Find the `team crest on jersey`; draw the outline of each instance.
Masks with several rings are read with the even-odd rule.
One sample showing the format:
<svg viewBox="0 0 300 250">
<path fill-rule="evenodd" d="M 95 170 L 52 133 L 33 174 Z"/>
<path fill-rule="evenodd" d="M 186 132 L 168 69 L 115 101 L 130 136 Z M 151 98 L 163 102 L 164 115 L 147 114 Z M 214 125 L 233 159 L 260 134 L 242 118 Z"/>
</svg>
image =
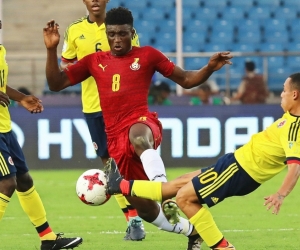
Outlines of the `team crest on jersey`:
<svg viewBox="0 0 300 250">
<path fill-rule="evenodd" d="M 93 142 L 94 149 L 97 151 L 98 150 L 98 146 L 96 142 Z"/>
<path fill-rule="evenodd" d="M 8 162 L 12 165 L 14 165 L 14 163 L 11 157 L 9 155 L 8 160 Z"/>
<path fill-rule="evenodd" d="M 286 119 L 282 121 L 277 124 L 277 127 L 280 128 L 283 126 L 284 126 L 285 122 L 286 124 Z"/>
<path fill-rule="evenodd" d="M 135 71 L 139 69 L 140 69 L 140 64 L 137 62 L 139 62 L 139 58 L 135 58 L 133 63 L 131 64 L 130 68 Z"/>
</svg>

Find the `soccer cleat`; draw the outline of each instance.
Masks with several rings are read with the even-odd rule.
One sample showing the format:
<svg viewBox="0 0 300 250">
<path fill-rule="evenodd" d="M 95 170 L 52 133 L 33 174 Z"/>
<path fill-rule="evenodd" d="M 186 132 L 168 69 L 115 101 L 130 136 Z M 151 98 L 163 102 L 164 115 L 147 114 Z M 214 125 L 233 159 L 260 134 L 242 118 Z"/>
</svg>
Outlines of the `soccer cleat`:
<svg viewBox="0 0 300 250">
<path fill-rule="evenodd" d="M 124 236 L 123 240 L 128 241 L 126 240 L 131 240 L 130 237 L 130 229 L 131 228 L 127 227 L 125 236 Z"/>
<path fill-rule="evenodd" d="M 130 223 L 129 228 L 128 226 L 127 232 L 129 232 L 129 236 L 130 240 L 135 241 L 143 241 L 141 240 L 145 239 L 146 234 L 145 233 L 143 224 L 141 220 L 133 219 Z"/>
<path fill-rule="evenodd" d="M 58 237 L 54 240 L 46 240 L 42 241 L 41 248 L 41 250 L 51 250 L 68 249 L 72 249 L 79 246 L 82 243 L 83 239 L 79 237 L 73 238 L 64 238 L 62 237 L 63 233 L 58 233 L 57 236 Z"/>
<path fill-rule="evenodd" d="M 161 206 L 162 206 L 162 210 L 165 216 L 171 225 L 172 224 L 177 224 L 180 220 L 179 208 L 178 207 L 175 201 L 171 199 L 168 199 L 163 202 Z"/>
<path fill-rule="evenodd" d="M 217 247 L 210 249 L 213 250 L 235 250 L 235 248 L 232 244 L 228 242 L 228 245 L 225 247 Z"/>
<path fill-rule="evenodd" d="M 200 250 L 201 248 L 201 244 L 203 241 L 199 234 L 195 234 L 197 235 L 189 236 L 188 237 L 188 245 L 187 250 Z"/>
<path fill-rule="evenodd" d="M 107 194 L 113 195 L 122 193 L 120 187 L 120 183 L 123 179 L 123 178 L 120 173 L 114 159 L 113 158 L 109 158 L 104 168 L 104 171 L 106 175 L 107 181 Z"/>
</svg>

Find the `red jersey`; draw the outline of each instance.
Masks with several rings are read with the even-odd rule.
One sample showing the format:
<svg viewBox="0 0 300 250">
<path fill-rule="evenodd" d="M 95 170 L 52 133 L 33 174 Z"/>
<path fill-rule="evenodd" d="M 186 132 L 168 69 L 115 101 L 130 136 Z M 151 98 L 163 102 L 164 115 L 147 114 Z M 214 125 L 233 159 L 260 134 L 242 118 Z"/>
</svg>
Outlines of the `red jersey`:
<svg viewBox="0 0 300 250">
<path fill-rule="evenodd" d="M 164 54 L 154 48 L 149 46 L 143 47 L 133 47 L 130 52 L 123 56 L 113 56 L 110 51 L 106 52 L 100 51 L 89 55 L 81 59 L 77 63 L 66 68 L 65 71 L 72 84 L 81 82 L 92 75 L 96 81 L 101 101 L 101 105 L 107 133 L 108 137 L 117 136 L 119 132 L 125 128 L 128 120 L 139 118 L 149 112 L 147 101 L 149 89 L 153 75 L 157 71 L 166 77 L 172 74 L 175 66 Z"/>
</svg>

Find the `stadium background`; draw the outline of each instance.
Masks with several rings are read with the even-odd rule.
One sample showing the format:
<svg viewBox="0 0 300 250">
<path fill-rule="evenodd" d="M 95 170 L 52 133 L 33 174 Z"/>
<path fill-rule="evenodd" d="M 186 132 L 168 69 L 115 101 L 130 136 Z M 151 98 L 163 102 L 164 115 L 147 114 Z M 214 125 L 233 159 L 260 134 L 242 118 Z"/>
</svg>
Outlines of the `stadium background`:
<svg viewBox="0 0 300 250">
<path fill-rule="evenodd" d="M 189 0 L 177 1 L 182 3 L 182 48 L 176 47 L 176 7 L 175 0 L 163 1 L 137 0 L 111 0 L 107 8 L 122 5 L 131 9 L 135 18 L 135 26 L 138 31 L 142 45 L 150 44 L 167 54 L 171 59 L 189 69 L 197 69 L 206 63 L 209 55 L 215 51 L 230 50 L 235 56 L 233 61 L 234 65 L 225 68 L 215 73 L 213 77 L 217 82 L 224 93 L 228 95 L 235 90 L 244 72 L 244 61 L 250 59 L 256 62 L 258 72 L 263 73 L 273 94 L 269 102 L 277 105 L 270 104 L 257 108 L 236 105 L 232 106 L 191 109 L 187 105 L 180 108 L 174 107 L 172 112 L 167 110 L 155 107 L 161 118 L 167 118 L 171 112 L 174 118 L 184 119 L 184 125 L 188 118 L 186 114 L 199 117 L 220 117 L 221 128 L 225 127 L 223 123 L 232 116 L 237 117 L 258 117 L 258 128 L 262 130 L 261 119 L 271 114 L 274 120 L 281 115 L 278 98 L 283 82 L 289 74 L 298 71 L 300 60 L 300 21 L 300 10 L 298 0 L 253 0 L 249 1 L 231 0 Z M 86 14 L 82 1 L 66 0 L 62 2 L 57 0 L 36 2 L 32 0 L 22 1 L 14 1 L 2 0 L 2 20 L 3 24 L 2 41 L 8 51 L 7 59 L 9 66 L 9 84 L 14 87 L 26 86 L 35 94 L 42 98 L 46 107 L 44 114 L 37 116 L 31 123 L 26 120 L 32 118 L 16 107 L 11 109 L 13 119 L 24 134 L 24 151 L 31 166 L 36 167 L 51 167 L 47 160 L 39 158 L 40 153 L 34 145 L 38 145 L 39 136 L 37 128 L 38 120 L 42 118 L 59 122 L 69 119 L 69 110 L 75 109 L 73 120 L 83 118 L 80 108 L 80 97 L 74 93 L 74 89 L 64 95 L 43 96 L 47 89 L 45 82 L 45 50 L 43 40 L 42 30 L 48 20 L 54 19 L 60 24 L 61 40 L 67 24 Z M 167 146 L 162 145 L 162 155 L 167 164 L 172 166 L 178 164 L 187 166 L 197 165 L 195 158 L 204 163 L 211 163 L 204 157 L 188 157 L 185 149 L 183 158 L 169 157 L 171 148 L 172 140 L 168 132 L 164 132 Z M 50 154 L 57 166 L 75 167 L 93 163 L 93 159 L 75 158 L 68 160 L 59 158 L 61 145 L 51 146 Z M 72 149 L 78 157 L 77 152 L 85 152 L 85 148 L 74 137 L 72 141 Z M 244 141 L 250 136 L 252 130 L 246 127 L 237 129 L 237 134 L 245 134 Z M 222 149 L 220 153 L 225 152 L 225 137 L 223 136 L 220 142 Z M 184 133 L 183 140 L 189 145 L 188 134 Z M 24 119 L 32 126 L 29 130 L 24 124 Z M 208 133 L 205 144 L 211 145 L 210 138 Z M 179 91 L 172 82 L 168 82 L 174 90 Z M 62 39 L 57 52 L 61 53 Z M 202 139 L 198 133 L 199 145 Z M 181 97 L 177 98 L 179 106 Z M 58 127 L 52 131 L 60 131 Z M 157 80 L 162 77 L 157 75 Z M 72 122 L 72 127 L 77 126 Z M 222 136 L 224 131 L 220 130 Z"/>
</svg>

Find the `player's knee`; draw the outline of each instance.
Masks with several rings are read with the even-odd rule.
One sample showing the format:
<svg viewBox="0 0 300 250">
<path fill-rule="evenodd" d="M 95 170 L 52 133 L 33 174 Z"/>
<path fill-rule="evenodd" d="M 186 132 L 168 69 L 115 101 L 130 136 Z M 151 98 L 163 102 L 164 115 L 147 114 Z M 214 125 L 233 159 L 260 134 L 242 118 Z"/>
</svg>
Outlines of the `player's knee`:
<svg viewBox="0 0 300 250">
<path fill-rule="evenodd" d="M 0 180 L 0 193 L 1 193 L 9 197 L 11 197 L 16 189 L 17 185 L 16 181 L 16 177 L 15 176 L 11 176 L 13 177 L 5 178 Z"/>
<path fill-rule="evenodd" d="M 152 148 L 152 147 L 147 137 L 145 136 L 137 136 L 133 138 L 132 138 L 131 142 L 136 152 L 141 151 L 143 151 L 147 149 Z"/>
<path fill-rule="evenodd" d="M 188 194 L 186 194 L 185 190 L 181 188 L 182 189 L 179 189 L 176 195 L 176 200 L 177 204 L 181 210 L 185 210 L 184 209 L 188 204 Z"/>
<path fill-rule="evenodd" d="M 33 185 L 33 180 L 29 173 L 28 172 L 22 175 L 17 176 L 17 190 L 20 192 L 25 192 L 29 190 Z"/>
</svg>

